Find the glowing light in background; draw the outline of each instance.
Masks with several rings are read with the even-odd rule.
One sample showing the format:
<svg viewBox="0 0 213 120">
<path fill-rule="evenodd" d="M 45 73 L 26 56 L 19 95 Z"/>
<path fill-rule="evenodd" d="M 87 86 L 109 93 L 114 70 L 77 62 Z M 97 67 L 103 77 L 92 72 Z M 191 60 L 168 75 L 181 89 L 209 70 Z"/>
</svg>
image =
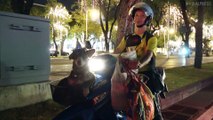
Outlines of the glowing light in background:
<svg viewBox="0 0 213 120">
<path fill-rule="evenodd" d="M 98 10 L 93 8 L 94 9 L 89 10 L 90 16 L 91 16 L 91 20 L 95 21 L 98 20 L 100 13 Z"/>
</svg>

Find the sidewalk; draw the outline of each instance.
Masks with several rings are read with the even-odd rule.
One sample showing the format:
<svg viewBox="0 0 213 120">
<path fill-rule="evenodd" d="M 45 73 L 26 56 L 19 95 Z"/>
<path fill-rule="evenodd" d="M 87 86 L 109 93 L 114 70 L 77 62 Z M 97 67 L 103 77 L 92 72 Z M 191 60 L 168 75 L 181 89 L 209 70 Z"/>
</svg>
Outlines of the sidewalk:
<svg viewBox="0 0 213 120">
<path fill-rule="evenodd" d="M 180 101 L 168 107 L 163 109 L 163 115 L 165 119 L 166 120 L 213 120 L 213 82 L 213 78 L 206 83 L 208 85 L 199 91 L 193 94 L 188 97 L 184 98 Z M 194 90 L 190 90 L 182 89 L 184 93 L 183 96 L 187 94 L 188 92 L 192 92 Z M 162 103 L 165 104 L 170 101 L 169 100 L 169 99 L 166 100 Z M 178 94 L 175 95 L 178 96 Z M 172 99 L 175 100 L 175 98 Z"/>
<path fill-rule="evenodd" d="M 193 56 L 192 56 L 189 58 L 187 58 L 183 56 L 169 56 L 167 59 L 167 56 L 164 56 L 161 55 L 157 56 L 157 62 L 156 60 L 157 66 L 159 66 L 163 67 L 167 69 L 168 68 L 173 68 L 177 67 L 186 66 L 194 65 L 194 61 L 195 57 Z M 204 55 L 202 62 L 203 63 L 208 63 L 213 62 L 213 56 L 205 57 Z"/>
<path fill-rule="evenodd" d="M 212 107 L 208 109 L 205 113 L 200 116 L 197 120 L 212 120 L 213 118 L 213 105 Z"/>
</svg>

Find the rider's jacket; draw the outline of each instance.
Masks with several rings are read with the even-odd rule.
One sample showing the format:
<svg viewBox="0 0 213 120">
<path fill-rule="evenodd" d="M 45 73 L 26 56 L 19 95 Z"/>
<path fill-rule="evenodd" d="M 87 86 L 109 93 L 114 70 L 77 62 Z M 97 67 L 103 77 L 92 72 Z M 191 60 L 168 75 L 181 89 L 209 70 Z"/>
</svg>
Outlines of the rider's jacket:
<svg viewBox="0 0 213 120">
<path fill-rule="evenodd" d="M 140 58 L 144 56 L 147 51 L 148 50 L 152 51 L 154 55 L 154 58 L 157 54 L 156 55 L 157 47 L 157 38 L 153 36 L 151 37 L 146 41 L 146 35 L 140 34 L 142 35 L 138 35 L 142 38 L 140 42 L 139 41 L 139 45 L 137 40 L 136 42 L 134 39 L 131 41 L 136 43 L 135 45 L 133 44 L 129 46 L 128 43 L 129 45 L 129 41 L 126 41 L 125 36 L 122 40 L 118 46 L 118 48 L 122 50 L 123 52 L 126 49 L 134 49 L 136 50 L 137 58 Z M 150 64 L 145 65 L 143 68 L 142 67 L 139 71 L 139 72 L 146 71 L 150 70 L 152 67 L 152 65 Z"/>
</svg>

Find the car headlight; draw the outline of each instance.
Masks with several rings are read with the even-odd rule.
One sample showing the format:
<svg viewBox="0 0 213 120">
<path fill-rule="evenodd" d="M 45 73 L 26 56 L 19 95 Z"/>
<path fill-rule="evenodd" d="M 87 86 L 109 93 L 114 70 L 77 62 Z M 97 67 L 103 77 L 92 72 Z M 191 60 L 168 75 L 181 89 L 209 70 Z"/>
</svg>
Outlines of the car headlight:
<svg viewBox="0 0 213 120">
<path fill-rule="evenodd" d="M 88 63 L 90 71 L 91 71 L 95 72 L 104 70 L 105 66 L 104 61 L 105 60 L 92 58 L 88 60 L 90 61 Z"/>
</svg>

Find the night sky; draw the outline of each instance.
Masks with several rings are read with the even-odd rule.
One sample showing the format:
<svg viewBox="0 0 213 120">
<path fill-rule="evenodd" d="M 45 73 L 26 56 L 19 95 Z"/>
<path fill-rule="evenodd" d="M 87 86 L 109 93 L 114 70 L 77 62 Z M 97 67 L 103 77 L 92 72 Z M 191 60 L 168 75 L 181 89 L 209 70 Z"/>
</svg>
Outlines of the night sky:
<svg viewBox="0 0 213 120">
<path fill-rule="evenodd" d="M 78 0 L 57 0 L 57 1 L 62 3 L 62 4 L 66 6 L 66 8 L 70 10 L 71 5 L 76 1 Z M 34 3 L 45 4 L 47 3 L 47 0 L 34 0 Z"/>
<path fill-rule="evenodd" d="M 60 2 L 65 5 L 67 9 L 70 9 L 71 5 L 76 1 L 74 0 L 58 0 L 58 2 Z"/>
<path fill-rule="evenodd" d="M 47 3 L 47 0 L 34 0 L 34 3 L 44 4 L 43 5 Z"/>
</svg>

